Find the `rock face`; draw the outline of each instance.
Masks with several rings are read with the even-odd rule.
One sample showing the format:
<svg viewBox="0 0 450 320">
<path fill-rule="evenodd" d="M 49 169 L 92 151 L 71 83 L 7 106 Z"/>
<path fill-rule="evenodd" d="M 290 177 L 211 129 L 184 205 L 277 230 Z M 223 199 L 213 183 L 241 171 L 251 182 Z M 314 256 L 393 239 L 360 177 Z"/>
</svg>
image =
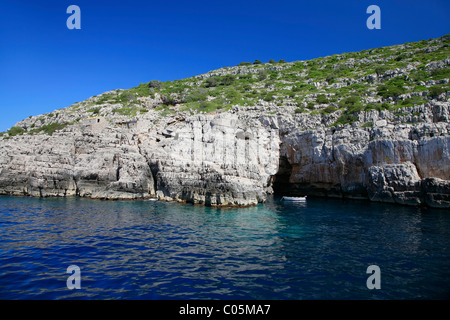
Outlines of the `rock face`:
<svg viewBox="0 0 450 320">
<path fill-rule="evenodd" d="M 139 118 L 133 126 L 120 127 L 104 124 L 70 126 L 51 135 L 15 136 L 0 142 L 0 193 L 12 195 L 53 196 L 78 196 L 105 199 L 136 199 L 148 197 L 217 206 L 239 206 L 256 204 L 264 201 L 268 193 L 369 199 L 375 201 L 446 208 L 450 207 L 450 125 L 447 120 L 450 112 L 449 102 L 437 105 L 429 104 L 421 108 L 425 121 L 414 124 L 402 123 L 393 124 L 393 114 L 385 111 L 360 113 L 361 120 L 373 120 L 373 127 L 363 128 L 357 125 L 330 127 L 323 124 L 328 122 L 325 116 L 272 114 L 265 116 L 254 110 L 234 111 L 216 114 L 196 115 L 185 118 L 167 117 L 166 122 L 149 129 L 150 115 Z"/>
<path fill-rule="evenodd" d="M 449 187 L 450 173 L 450 124 L 446 121 L 432 121 L 416 124 L 390 124 L 380 117 L 389 118 L 389 114 L 378 113 L 379 118 L 370 115 L 376 125 L 369 129 L 356 126 L 347 126 L 343 128 L 325 128 L 303 131 L 292 131 L 283 138 L 280 155 L 285 161 L 282 180 L 289 176 L 289 183 L 284 183 L 281 187 L 281 193 L 295 195 L 303 194 L 333 197 L 368 198 L 373 201 L 388 202 L 411 205 L 427 205 L 435 207 L 450 207 Z M 444 119 L 449 112 L 449 108 L 435 108 L 429 104 L 425 113 L 430 112 L 430 119 Z"/>
<path fill-rule="evenodd" d="M 83 133 L 73 128 L 67 131 L 48 136 L 23 136 L 8 140 L 2 144 L 0 160 L 0 188 L 2 194 L 42 196 L 67 196 L 76 195 L 86 197 L 105 199 L 130 199 L 146 197 L 154 193 L 154 182 L 147 161 L 139 152 L 139 148 L 131 136 L 117 132 L 107 130 L 101 134 Z"/>
<path fill-rule="evenodd" d="M 49 136 L 22 136 L 3 141 L 0 151 L 0 193 L 13 195 L 52 196 L 77 196 L 105 199 L 132 199 L 158 196 L 160 200 L 175 200 L 210 205 L 251 205 L 264 201 L 271 177 L 278 171 L 279 138 L 276 130 L 257 121 L 246 123 L 236 115 L 224 113 L 216 115 L 198 115 L 169 125 L 161 131 L 144 132 L 106 127 L 99 131 L 97 126 L 89 127 L 73 127 Z"/>
<path fill-rule="evenodd" d="M 152 148 L 148 143 L 142 147 L 145 151 L 156 180 L 156 194 L 159 199 L 188 201 L 194 203 L 210 205 L 249 205 L 264 201 L 271 177 L 278 171 L 279 138 L 276 129 L 269 127 L 264 127 L 260 122 L 246 123 L 237 116 L 224 113 L 216 115 L 200 115 L 192 117 L 182 123 L 176 124 L 165 130 L 165 140 L 159 142 L 157 148 Z"/>
<path fill-rule="evenodd" d="M 264 202 L 267 194 L 364 199 L 408 205 L 425 205 L 442 208 L 450 208 L 450 57 L 450 35 L 436 39 L 294 62 L 242 63 L 185 79 L 163 82 L 154 80 L 133 88 L 112 90 L 47 114 L 28 117 L 6 132 L 0 132 L 0 194 L 10 195 L 53 196 L 76 196 L 103 199 L 138 199 L 156 197 L 160 199 L 215 206 L 246 206 Z"/>
</svg>

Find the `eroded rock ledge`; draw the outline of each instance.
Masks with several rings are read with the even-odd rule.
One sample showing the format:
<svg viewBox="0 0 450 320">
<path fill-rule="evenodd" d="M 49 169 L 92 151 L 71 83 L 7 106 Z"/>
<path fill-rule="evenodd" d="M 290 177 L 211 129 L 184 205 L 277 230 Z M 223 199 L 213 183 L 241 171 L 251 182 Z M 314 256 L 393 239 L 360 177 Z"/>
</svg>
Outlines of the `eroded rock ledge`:
<svg viewBox="0 0 450 320">
<path fill-rule="evenodd" d="M 268 193 L 284 195 L 308 195 L 368 199 L 375 201 L 446 208 L 450 208 L 450 127 L 449 120 L 450 108 L 448 102 L 432 102 L 411 110 L 411 114 L 421 113 L 420 122 L 408 123 L 408 118 L 401 123 L 392 112 L 375 110 L 359 113 L 360 123 L 374 123 L 368 128 L 357 124 L 334 127 L 328 125 L 334 121 L 323 115 L 288 114 L 278 113 L 263 115 L 256 110 L 243 110 L 212 114 L 195 115 L 184 118 L 169 117 L 157 126 L 149 125 L 154 120 L 145 115 L 125 127 L 114 126 L 101 119 L 80 125 L 72 125 L 51 135 L 22 135 L 0 141 L 0 194 L 41 196 L 77 196 L 104 199 L 136 199 L 156 197 L 162 200 L 171 200 L 216 206 L 245 206 L 264 202 Z"/>
</svg>

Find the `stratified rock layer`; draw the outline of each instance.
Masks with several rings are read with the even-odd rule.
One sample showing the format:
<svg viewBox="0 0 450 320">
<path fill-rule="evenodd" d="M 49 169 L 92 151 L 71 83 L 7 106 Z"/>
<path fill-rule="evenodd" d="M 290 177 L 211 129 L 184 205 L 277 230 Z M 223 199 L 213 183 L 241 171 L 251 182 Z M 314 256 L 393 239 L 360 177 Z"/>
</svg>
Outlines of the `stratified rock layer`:
<svg viewBox="0 0 450 320">
<path fill-rule="evenodd" d="M 0 194 L 40 196 L 76 196 L 103 199 L 141 199 L 150 197 L 213 206 L 246 206 L 264 202 L 268 194 L 364 199 L 408 205 L 425 205 L 441 208 L 450 208 L 450 34 L 440 38 L 318 58 L 307 61 L 255 63 L 244 63 L 179 80 L 162 82 L 154 80 L 129 89 L 112 90 L 47 114 L 32 116 L 19 122 L 6 132 L 0 132 Z"/>
<path fill-rule="evenodd" d="M 372 111 L 359 114 L 362 122 L 369 120 L 375 124 L 367 129 L 357 125 L 330 127 L 323 115 L 287 114 L 262 115 L 256 110 L 236 110 L 218 114 L 193 115 L 185 118 L 167 117 L 165 122 L 149 130 L 149 118 L 142 115 L 131 129 L 105 124 L 73 125 L 51 135 L 26 135 L 11 137 L 0 142 L 0 193 L 12 195 L 53 196 L 78 196 L 105 199 L 135 199 L 156 197 L 160 199 L 219 206 L 243 206 L 264 202 L 268 193 L 357 198 L 411 205 L 424 205 L 443 208 L 450 208 L 450 141 L 448 116 L 450 112 L 448 102 L 428 104 L 419 108 L 424 120 L 415 124 L 394 122 L 392 113 L 385 111 Z"/>
<path fill-rule="evenodd" d="M 429 115 L 429 121 L 415 124 L 391 124 L 385 120 L 390 118 L 390 113 L 366 114 L 360 117 L 370 116 L 375 125 L 369 129 L 356 126 L 349 126 L 342 128 L 322 128 L 304 131 L 292 130 L 282 139 L 281 156 L 287 159 L 291 168 L 289 183 L 283 185 L 282 193 L 297 195 L 304 194 L 333 197 L 368 198 L 373 201 L 390 202 L 413 205 L 425 204 L 436 207 L 449 207 L 450 150 L 449 122 L 432 119 L 446 119 L 449 112 L 448 105 L 436 107 L 430 104 L 422 108 L 423 114 Z"/>
</svg>

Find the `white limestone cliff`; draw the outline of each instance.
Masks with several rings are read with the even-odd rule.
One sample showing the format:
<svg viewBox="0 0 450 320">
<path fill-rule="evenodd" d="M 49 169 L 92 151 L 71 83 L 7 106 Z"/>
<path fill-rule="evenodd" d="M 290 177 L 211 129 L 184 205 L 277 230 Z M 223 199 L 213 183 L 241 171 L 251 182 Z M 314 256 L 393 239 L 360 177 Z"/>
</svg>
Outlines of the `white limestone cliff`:
<svg viewBox="0 0 450 320">
<path fill-rule="evenodd" d="M 255 110 L 191 116 L 177 120 L 168 117 L 166 122 L 149 130 L 149 118 L 141 117 L 132 128 L 114 126 L 109 124 L 101 126 L 73 125 L 51 135 L 26 135 L 11 137 L 0 142 L 0 193 L 12 195 L 53 196 L 78 196 L 103 199 L 135 199 L 153 197 L 161 199 L 209 205 L 245 206 L 264 202 L 268 193 L 357 198 L 416 205 L 423 204 L 438 207 L 450 207 L 450 124 L 446 120 L 450 110 L 449 104 L 431 105 L 422 107 L 423 114 L 429 115 L 423 123 L 391 125 L 392 114 L 386 111 L 361 115 L 373 119 L 375 126 L 368 128 L 349 125 L 329 128 L 308 115 L 262 115 Z M 315 124 L 315 129 L 304 128 Z"/>
</svg>

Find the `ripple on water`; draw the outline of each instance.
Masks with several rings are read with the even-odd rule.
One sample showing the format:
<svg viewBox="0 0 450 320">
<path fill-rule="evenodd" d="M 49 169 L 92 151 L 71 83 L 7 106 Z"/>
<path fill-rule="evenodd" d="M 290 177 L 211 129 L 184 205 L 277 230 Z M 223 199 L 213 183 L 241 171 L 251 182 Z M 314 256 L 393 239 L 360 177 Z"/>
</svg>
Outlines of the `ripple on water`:
<svg viewBox="0 0 450 320">
<path fill-rule="evenodd" d="M 345 202 L 334 200 L 310 200 L 300 205 L 282 203 L 276 199 L 252 208 L 222 209 L 148 201 L 99 201 L 84 199 L 47 199 L 0 197 L 0 298 L 5 299 L 353 299 L 411 299 L 448 298 L 450 285 L 450 217 L 438 210 L 409 208 L 361 202 Z M 366 268 L 373 263 L 379 265 L 382 271 L 382 290 L 371 291 L 366 288 Z M 81 270 L 81 290 L 67 290 L 67 266 L 77 264 Z"/>
</svg>

